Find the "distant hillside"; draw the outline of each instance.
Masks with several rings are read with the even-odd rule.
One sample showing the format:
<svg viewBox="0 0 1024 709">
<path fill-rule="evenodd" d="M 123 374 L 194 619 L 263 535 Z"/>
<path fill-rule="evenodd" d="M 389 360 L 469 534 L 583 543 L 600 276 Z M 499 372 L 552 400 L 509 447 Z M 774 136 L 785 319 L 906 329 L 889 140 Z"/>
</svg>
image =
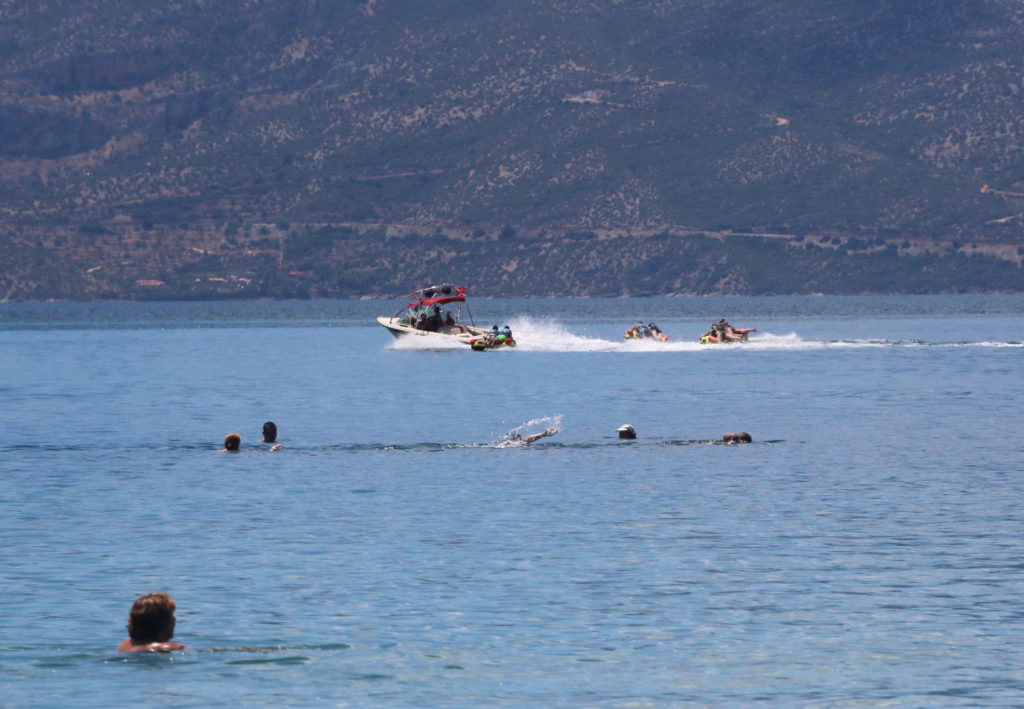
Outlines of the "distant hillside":
<svg viewBox="0 0 1024 709">
<path fill-rule="evenodd" d="M 554 294 L 1024 290 L 1021 265 L 1024 238 L 1024 8 L 1015 0 L 862 0 L 549 0 L 542 2 L 371 0 L 270 0 L 242 5 L 201 0 L 42 0 L 36 3 L 0 2 L 0 234 L 6 255 L 0 270 L 0 300 L 49 298 L 353 296 L 405 292 L 425 279 L 459 276 L 494 294 L 526 289 Z"/>
</svg>

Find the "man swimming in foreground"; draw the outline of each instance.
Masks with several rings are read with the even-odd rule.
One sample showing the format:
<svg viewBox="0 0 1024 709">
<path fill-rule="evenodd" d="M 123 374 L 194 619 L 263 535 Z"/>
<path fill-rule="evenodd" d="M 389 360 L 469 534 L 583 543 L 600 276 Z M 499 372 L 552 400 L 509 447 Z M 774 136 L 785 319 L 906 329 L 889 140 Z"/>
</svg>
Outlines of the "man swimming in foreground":
<svg viewBox="0 0 1024 709">
<path fill-rule="evenodd" d="M 176 622 L 174 617 L 175 603 L 172 597 L 164 592 L 154 592 L 137 599 L 131 608 L 127 628 L 130 635 L 117 646 L 118 652 L 167 652 L 186 648 L 183 644 L 172 641 Z"/>
</svg>

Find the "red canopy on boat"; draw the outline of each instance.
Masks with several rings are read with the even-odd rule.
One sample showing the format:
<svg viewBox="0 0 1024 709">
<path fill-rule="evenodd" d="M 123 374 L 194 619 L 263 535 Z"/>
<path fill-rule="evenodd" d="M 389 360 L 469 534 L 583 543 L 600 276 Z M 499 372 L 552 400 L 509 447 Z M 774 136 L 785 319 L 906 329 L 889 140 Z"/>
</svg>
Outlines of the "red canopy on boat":
<svg viewBox="0 0 1024 709">
<path fill-rule="evenodd" d="M 407 304 L 407 308 L 428 307 L 437 304 L 441 305 L 453 302 L 464 302 L 466 295 L 466 287 L 462 286 L 442 285 L 444 286 L 430 287 L 416 292 L 409 296 L 418 299 Z"/>
</svg>

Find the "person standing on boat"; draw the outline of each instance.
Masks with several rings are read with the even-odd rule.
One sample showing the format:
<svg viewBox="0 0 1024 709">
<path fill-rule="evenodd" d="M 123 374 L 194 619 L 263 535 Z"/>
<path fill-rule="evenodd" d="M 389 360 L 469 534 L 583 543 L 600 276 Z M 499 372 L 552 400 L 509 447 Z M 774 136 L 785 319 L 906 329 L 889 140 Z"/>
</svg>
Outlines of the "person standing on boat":
<svg viewBox="0 0 1024 709">
<path fill-rule="evenodd" d="M 439 305 L 434 305 L 433 312 L 427 319 L 425 330 L 432 332 L 438 332 L 443 324 L 443 318 L 441 313 L 441 309 Z"/>
</svg>

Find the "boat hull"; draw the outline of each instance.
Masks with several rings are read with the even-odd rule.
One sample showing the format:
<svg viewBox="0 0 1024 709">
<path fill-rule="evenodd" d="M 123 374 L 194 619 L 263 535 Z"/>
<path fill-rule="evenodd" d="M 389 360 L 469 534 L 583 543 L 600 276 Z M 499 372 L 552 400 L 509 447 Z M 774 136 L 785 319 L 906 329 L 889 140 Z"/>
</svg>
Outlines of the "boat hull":
<svg viewBox="0 0 1024 709">
<path fill-rule="evenodd" d="M 433 338 L 440 338 L 446 340 L 459 342 L 463 344 L 470 344 L 473 339 L 487 334 L 490 330 L 466 325 L 444 326 L 438 331 L 430 331 L 420 330 L 400 323 L 397 319 L 382 316 L 377 318 L 378 323 L 390 332 L 395 337 L 411 336 Z"/>
</svg>

